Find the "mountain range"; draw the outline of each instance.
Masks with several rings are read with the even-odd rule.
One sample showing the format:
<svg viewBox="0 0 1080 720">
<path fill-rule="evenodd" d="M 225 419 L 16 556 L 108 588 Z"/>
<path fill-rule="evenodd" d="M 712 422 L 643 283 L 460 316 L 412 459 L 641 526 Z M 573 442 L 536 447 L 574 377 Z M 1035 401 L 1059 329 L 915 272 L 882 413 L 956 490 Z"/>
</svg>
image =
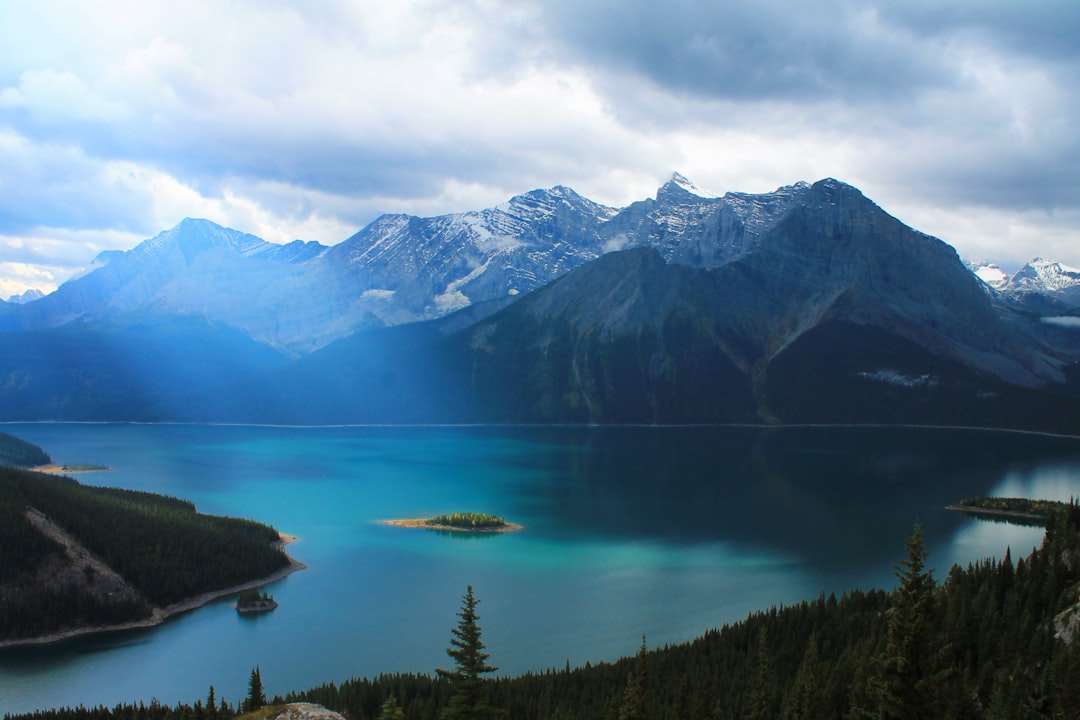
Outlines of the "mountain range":
<svg viewBox="0 0 1080 720">
<path fill-rule="evenodd" d="M 745 422 L 890 422 L 1005 426 L 1080 432 L 1080 271 L 1036 259 L 1011 277 L 987 264 L 965 266 L 951 246 L 900 223 L 850 185 L 831 179 L 782 187 L 772 193 L 711 196 L 677 173 L 650 198 L 619 209 L 597 204 L 562 186 L 524 193 L 493 209 L 436 217 L 384 215 L 335 247 L 297 241 L 283 246 L 191 218 L 128 251 L 104 253 L 94 269 L 44 297 L 0 305 L 0 419 L 159 420 L 314 423 L 517 422 L 628 423 Z"/>
</svg>

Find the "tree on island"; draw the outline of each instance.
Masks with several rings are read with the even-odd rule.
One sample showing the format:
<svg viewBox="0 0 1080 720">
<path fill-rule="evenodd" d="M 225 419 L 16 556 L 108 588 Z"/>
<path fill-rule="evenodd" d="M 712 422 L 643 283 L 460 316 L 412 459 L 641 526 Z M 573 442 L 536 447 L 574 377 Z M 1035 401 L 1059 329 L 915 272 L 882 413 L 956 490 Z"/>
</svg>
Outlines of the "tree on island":
<svg viewBox="0 0 1080 720">
<path fill-rule="evenodd" d="M 456 662 L 455 670 L 436 669 L 437 674 L 450 680 L 454 693 L 442 714 L 444 720 L 473 720 L 495 716 L 496 712 L 488 703 L 485 687 L 481 674 L 495 672 L 498 668 L 487 663 L 488 655 L 484 650 L 476 609 L 478 602 L 473 593 L 473 587 L 469 585 L 462 604 L 457 627 L 452 630 L 451 647 L 447 648 L 447 654 Z"/>
<path fill-rule="evenodd" d="M 474 530 L 503 528 L 507 526 L 506 521 L 501 517 L 489 514 L 472 512 L 455 513 L 439 515 L 425 521 L 426 525 L 433 527 L 448 527 Z"/>
</svg>

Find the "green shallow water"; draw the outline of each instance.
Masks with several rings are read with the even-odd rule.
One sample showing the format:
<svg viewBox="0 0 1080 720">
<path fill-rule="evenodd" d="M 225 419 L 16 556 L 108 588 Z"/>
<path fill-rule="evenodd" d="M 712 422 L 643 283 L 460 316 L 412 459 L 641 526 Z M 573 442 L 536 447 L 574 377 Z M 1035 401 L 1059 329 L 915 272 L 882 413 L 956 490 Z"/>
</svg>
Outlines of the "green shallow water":
<svg viewBox="0 0 1080 720">
<path fill-rule="evenodd" d="M 465 585 L 474 585 L 490 659 L 508 674 L 633 655 L 644 632 L 652 645 L 683 641 L 756 610 L 857 587 L 892 586 L 892 567 L 904 552 L 904 536 L 920 520 L 940 576 L 949 566 L 1012 550 L 1017 558 L 1041 540 L 1041 530 L 972 520 L 941 509 L 961 496 L 994 492 L 1065 499 L 1080 494 L 1080 440 L 981 431 L 865 428 L 295 428 L 194 426 L 29 424 L 2 428 L 44 447 L 60 462 L 108 464 L 115 471 L 80 476 L 84 483 L 150 490 L 193 500 L 202 512 L 255 518 L 301 538 L 289 551 L 309 567 L 270 587 L 281 607 L 266 616 L 240 617 L 224 599 L 152 630 L 98 635 L 50 646 L 0 650 L 0 713 L 76 704 L 95 705 L 155 699 L 168 703 L 204 698 L 211 684 L 233 704 L 243 698 L 251 668 L 258 664 L 269 695 L 381 672 L 430 671 L 449 662 L 444 652 Z M 389 527 L 377 521 L 462 510 L 495 513 L 526 526 L 525 531 L 497 536 L 465 536 Z"/>
</svg>

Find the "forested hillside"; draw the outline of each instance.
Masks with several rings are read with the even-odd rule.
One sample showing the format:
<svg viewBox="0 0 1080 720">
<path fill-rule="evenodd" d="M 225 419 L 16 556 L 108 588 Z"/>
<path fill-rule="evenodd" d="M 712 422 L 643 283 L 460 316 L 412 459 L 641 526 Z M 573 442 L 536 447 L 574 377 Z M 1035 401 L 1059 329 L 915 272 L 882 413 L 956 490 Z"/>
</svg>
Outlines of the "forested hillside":
<svg viewBox="0 0 1080 720">
<path fill-rule="evenodd" d="M 675 720 L 921 718 L 1005 720 L 1015 718 L 1080 718 L 1080 608 L 1076 605 L 1080 581 L 1080 506 L 1074 503 L 1050 517 L 1042 546 L 1015 564 L 1010 556 L 953 569 L 941 580 L 928 570 L 919 527 L 907 541 L 907 555 L 897 564 L 897 589 L 859 591 L 762 611 L 684 644 L 647 651 L 644 640 L 637 658 L 486 681 L 489 704 L 508 718 L 525 719 Z M 291 693 L 285 700 L 318 702 L 355 720 L 397 717 L 415 720 L 440 718 L 454 691 L 451 681 L 428 675 L 385 675 Z M 232 718 L 237 711 L 215 699 L 212 688 L 207 700 L 177 707 L 125 705 L 109 710 L 60 710 L 13 716 L 10 720 L 143 720 Z"/>
<path fill-rule="evenodd" d="M 32 637 L 81 626 L 124 622 L 148 617 L 153 607 L 162 607 L 205 593 L 265 577 L 288 565 L 288 557 L 273 544 L 280 539 L 275 529 L 252 521 L 199 514 L 191 502 L 143 492 L 85 486 L 72 479 L 11 468 L 0 468 L 0 641 Z M 27 513 L 31 510 L 70 536 L 123 580 L 110 580 L 89 561 L 73 561 L 57 542 L 48 538 Z M 116 596 L 117 583 L 126 585 L 126 591 Z"/>
<path fill-rule="evenodd" d="M 29 467 L 51 463 L 51 457 L 40 447 L 9 434 L 0 432 L 0 465 L 6 465 L 20 467 Z"/>
</svg>

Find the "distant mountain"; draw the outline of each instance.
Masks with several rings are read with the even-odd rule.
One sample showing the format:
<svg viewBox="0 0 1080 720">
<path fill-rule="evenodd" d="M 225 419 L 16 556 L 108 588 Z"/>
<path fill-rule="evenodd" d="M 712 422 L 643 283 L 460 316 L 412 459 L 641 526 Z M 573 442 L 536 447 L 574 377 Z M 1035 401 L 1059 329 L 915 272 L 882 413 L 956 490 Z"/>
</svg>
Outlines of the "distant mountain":
<svg viewBox="0 0 1080 720">
<path fill-rule="evenodd" d="M 13 295 L 9 297 L 7 302 L 19 305 L 25 304 L 42 298 L 45 295 L 40 290 L 34 289 L 29 289 L 19 295 Z"/>
<path fill-rule="evenodd" d="M 1005 305 L 1048 318 L 1052 323 L 1057 316 L 1080 316 L 1080 269 L 1072 268 L 1061 263 L 1035 258 L 1011 276 L 993 264 L 982 262 L 970 264 L 969 269 L 992 289 L 995 298 Z"/>
<path fill-rule="evenodd" d="M 968 268 L 977 277 L 993 289 L 1000 291 L 1007 285 L 1010 277 L 1008 273 L 995 264 L 983 261 L 969 263 Z"/>
<path fill-rule="evenodd" d="M 433 319 L 470 305 L 523 295 L 607 252 L 634 247 L 656 247 L 667 261 L 698 267 L 715 267 L 743 254 L 810 186 L 803 183 L 761 195 L 729 193 L 720 199 L 702 191 L 677 173 L 654 197 L 619 210 L 594 203 L 563 186 L 528 192 L 492 209 L 426 218 L 403 215 L 384 215 L 333 248 L 297 241 L 281 247 L 204 220 L 189 219 L 128 251 L 102 253 L 90 272 L 61 286 L 54 294 L 3 314 L 0 324 L 33 330 L 115 318 L 131 312 L 193 316 L 240 329 L 257 341 L 293 355 L 303 355 L 360 329 Z"/>
<path fill-rule="evenodd" d="M 819 422 L 889 422 L 1007 426 L 1080 431 L 1074 356 L 1040 339 L 1038 322 L 1025 324 L 998 308 L 948 245 L 904 226 L 848 185 L 830 180 L 792 189 L 796 198 L 752 236 L 741 228 L 741 244 L 714 237 L 717 246 L 739 248 L 728 262 L 710 268 L 667 262 L 657 247 L 641 247 L 606 254 L 496 312 L 365 332 L 335 343 L 261 380 L 275 393 L 243 392 L 244 397 L 273 396 L 270 416 L 285 422 L 568 422 L 572 423 Z M 254 421 L 267 406 L 222 405 L 215 398 L 202 407 L 219 419 Z"/>
<path fill-rule="evenodd" d="M 260 341 L 276 347 L 289 347 L 290 338 L 286 322 L 273 311 L 273 306 L 296 307 L 298 299 L 317 295 L 320 286 L 297 270 L 326 251 L 325 246 L 297 241 L 284 246 L 268 243 L 252 235 L 224 228 L 205 220 L 189 219 L 126 252 L 111 251 L 100 254 L 91 272 L 63 284 L 57 291 L 22 308 L 19 315 L 23 329 L 33 330 L 60 327 L 70 324 L 113 320 L 130 313 L 153 314 L 163 317 L 190 316 L 238 328 Z"/>
<path fill-rule="evenodd" d="M 1009 278 L 1001 291 L 1007 295 L 1021 298 L 1028 295 L 1043 295 L 1072 307 L 1080 307 L 1080 269 L 1072 268 L 1057 262 L 1047 261 L 1037 257 Z"/>
<path fill-rule="evenodd" d="M 1075 425 L 1080 332 L 978 280 L 947 244 L 905 226 L 850 186 L 832 179 L 783 187 L 771 193 L 713 196 L 676 174 L 651 198 L 618 210 L 590 202 L 566 187 L 531 191 L 489 210 L 436 217 L 385 215 L 334 248 L 303 242 L 280 247 L 203 221 L 189 220 L 128 252 L 108 255 L 104 266 L 26 306 L 0 308 L 0 328 L 14 317 L 35 332 L 8 333 L 0 361 L 0 419 L 44 418 L 221 420 L 251 422 L 933 422 L 1054 428 Z"/>
</svg>

